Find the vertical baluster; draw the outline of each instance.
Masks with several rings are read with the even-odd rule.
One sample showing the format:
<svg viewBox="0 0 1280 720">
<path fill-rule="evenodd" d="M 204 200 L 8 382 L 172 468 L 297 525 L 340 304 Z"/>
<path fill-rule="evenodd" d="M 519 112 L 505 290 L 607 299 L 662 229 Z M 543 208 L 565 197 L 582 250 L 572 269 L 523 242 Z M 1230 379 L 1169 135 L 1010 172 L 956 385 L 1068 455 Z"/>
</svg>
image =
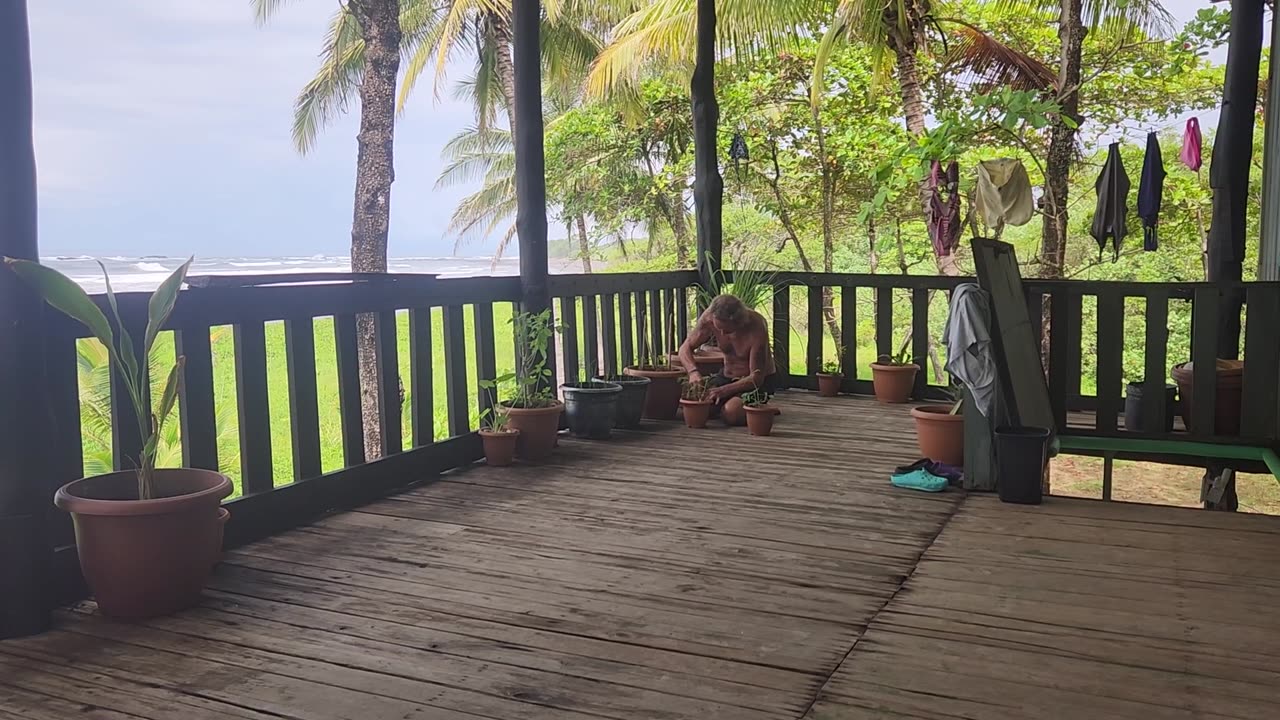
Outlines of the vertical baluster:
<svg viewBox="0 0 1280 720">
<path fill-rule="evenodd" d="M 1277 385 L 1280 380 L 1280 344 L 1277 340 L 1274 324 L 1280 316 L 1280 286 L 1272 284 L 1251 284 L 1247 291 L 1247 305 L 1241 421 L 1242 434 L 1255 438 L 1274 439 L 1277 434 L 1277 407 L 1280 396 Z"/>
<path fill-rule="evenodd" d="M 316 356 L 314 342 L 314 318 L 285 320 L 285 341 L 290 410 L 294 480 L 301 480 L 322 475 L 321 445 L 318 412 L 318 392 L 316 380 Z"/>
<path fill-rule="evenodd" d="M 446 399 L 448 411 L 448 425 L 450 436 L 458 436 L 467 434 L 471 431 L 470 418 L 469 388 L 467 366 L 464 311 L 462 305 L 451 305 L 444 308 L 443 329 L 445 348 L 445 365 Z"/>
<path fill-rule="evenodd" d="M 611 377 L 619 372 L 618 355 L 617 320 L 614 294 L 604 294 L 602 298 L 601 310 L 602 322 L 603 357 L 603 374 Z"/>
<path fill-rule="evenodd" d="M 636 364 L 636 355 L 634 339 L 632 294 L 628 292 L 618 294 L 619 310 L 620 350 L 621 354 L 620 363 L 623 368 Z"/>
<path fill-rule="evenodd" d="M 175 354 L 184 358 L 183 382 L 180 388 L 178 413 L 182 440 L 183 464 L 187 467 L 219 471 L 210 327 L 186 327 L 175 332 Z"/>
<path fill-rule="evenodd" d="M 779 383 L 783 387 L 790 387 L 790 377 L 791 373 L 790 362 L 790 286 L 784 284 L 774 285 L 773 300 L 773 337 L 774 353 Z"/>
<path fill-rule="evenodd" d="M 416 308 L 410 310 L 409 321 L 410 347 L 410 380 L 413 445 L 418 448 L 434 442 L 434 380 L 432 312 L 432 308 Z"/>
<path fill-rule="evenodd" d="M 375 331 L 378 349 L 378 382 L 381 431 L 383 457 L 403 451 L 402 407 L 399 368 L 396 310 L 387 310 L 378 313 L 375 317 Z"/>
<path fill-rule="evenodd" d="M 340 315 L 333 318 L 337 362 L 339 406 L 344 465 L 349 467 L 365 463 L 362 405 L 361 401 L 356 321 L 354 315 Z"/>
<path fill-rule="evenodd" d="M 1122 392 L 1122 385 L 1124 298 L 1118 291 L 1102 291 L 1097 296 L 1097 400 L 1096 426 L 1098 430 L 1111 432 L 1116 430 Z"/>
<path fill-rule="evenodd" d="M 561 297 L 562 357 L 564 362 L 563 375 L 563 383 L 575 383 L 581 381 L 581 366 L 579 356 L 577 321 L 578 317 L 577 304 L 577 298 L 573 296 Z"/>
<path fill-rule="evenodd" d="M 677 310 L 680 336 L 679 342 L 681 345 L 690 333 L 690 312 L 688 292 L 688 287 L 677 288 L 675 297 L 678 306 Z"/>
<path fill-rule="evenodd" d="M 892 287 L 877 287 L 876 292 L 875 325 L 877 356 L 877 360 L 895 354 L 893 331 L 893 300 Z"/>
<path fill-rule="evenodd" d="M 583 380 L 588 380 L 598 375 L 600 366 L 599 355 L 599 328 L 596 296 L 590 294 L 583 296 L 583 339 L 584 369 Z"/>
<path fill-rule="evenodd" d="M 677 313 L 676 292 L 670 288 L 663 291 L 665 309 L 664 320 L 664 327 L 665 343 L 668 353 L 676 353 L 684 337 L 676 339 Z"/>
<path fill-rule="evenodd" d="M 638 291 L 634 295 L 638 364 L 642 364 L 656 362 L 656 357 L 647 330 L 648 305 L 643 291 Z"/>
<path fill-rule="evenodd" d="M 918 399 L 923 398 L 928 388 L 929 364 L 928 346 L 930 341 L 929 334 L 929 291 L 924 288 L 912 288 L 912 317 L 911 321 L 913 361 L 919 364 L 921 369 L 916 373 L 912 395 Z"/>
<path fill-rule="evenodd" d="M 661 327 L 662 319 L 661 301 L 659 291 L 652 290 L 648 292 L 649 306 L 649 339 L 654 352 L 655 361 L 661 366 L 666 364 L 667 360 L 666 348 L 662 340 L 662 331 Z"/>
<path fill-rule="evenodd" d="M 824 343 L 823 339 L 822 286 L 809 286 L 807 290 L 807 324 L 806 361 L 808 376 L 813 377 L 821 370 Z"/>
<path fill-rule="evenodd" d="M 481 418 L 492 409 L 495 398 L 479 384 L 493 379 L 497 376 L 495 352 L 495 333 L 493 307 L 491 302 L 473 304 L 475 335 L 475 351 L 477 371 L 476 381 L 479 413 Z"/>
<path fill-rule="evenodd" d="M 1199 286 L 1194 293 L 1192 329 L 1193 393 L 1191 413 L 1191 431 L 1197 435 L 1204 436 L 1216 435 L 1216 400 L 1217 378 L 1216 366 L 1221 302 L 1221 292 L 1217 287 Z"/>
<path fill-rule="evenodd" d="M 843 350 L 840 358 L 842 370 L 845 376 L 843 383 L 843 390 L 851 393 L 858 374 L 857 356 L 856 317 L 856 286 L 844 286 L 841 291 L 841 343 Z"/>
<path fill-rule="evenodd" d="M 1060 431 L 1066 428 L 1069 344 L 1071 337 L 1067 327 L 1068 305 L 1071 301 L 1068 292 L 1060 287 L 1050 294 L 1050 339 L 1048 385 L 1050 399 L 1056 426 Z"/>
<path fill-rule="evenodd" d="M 1156 433 L 1165 432 L 1165 418 L 1172 409 L 1166 407 L 1166 387 L 1168 330 L 1167 321 L 1169 295 L 1166 289 L 1152 289 L 1146 299 L 1146 329 L 1145 333 L 1143 398 L 1144 414 L 1141 422 L 1144 432 Z"/>
<path fill-rule="evenodd" d="M 246 495 L 271 490 L 274 485 L 266 361 L 265 328 L 260 321 L 234 325 L 235 370 L 239 421 L 242 490 Z"/>
</svg>

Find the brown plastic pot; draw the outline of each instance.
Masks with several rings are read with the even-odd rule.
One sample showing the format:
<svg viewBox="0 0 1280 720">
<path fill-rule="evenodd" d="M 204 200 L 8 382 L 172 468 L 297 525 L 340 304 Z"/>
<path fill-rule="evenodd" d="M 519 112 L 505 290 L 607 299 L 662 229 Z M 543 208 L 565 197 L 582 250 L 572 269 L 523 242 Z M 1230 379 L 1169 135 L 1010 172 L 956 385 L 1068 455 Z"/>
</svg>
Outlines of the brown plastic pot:
<svg viewBox="0 0 1280 720">
<path fill-rule="evenodd" d="M 220 556 L 225 518 L 219 503 L 233 491 L 229 479 L 214 471 L 195 469 L 159 469 L 155 471 L 156 499 L 137 500 L 137 472 L 125 471 L 76 480 L 60 488 L 55 495 L 54 505 L 72 514 L 81 569 L 103 615 L 123 619 L 141 619 L 173 613 L 198 603 L 209 575 Z"/>
<path fill-rule="evenodd" d="M 836 397 L 840 393 L 842 382 L 844 378 L 843 374 L 835 373 L 817 373 L 818 396 L 823 397 Z"/>
<path fill-rule="evenodd" d="M 554 405 L 541 408 L 514 408 L 502 404 L 502 411 L 508 415 L 508 428 L 517 432 L 515 455 L 523 460 L 532 461 L 542 460 L 550 456 L 557 444 L 560 421 L 560 416 L 564 409 L 564 405 L 557 400 Z"/>
<path fill-rule="evenodd" d="M 649 378 L 651 382 L 648 386 L 643 416 L 648 419 L 665 420 L 676 420 L 681 391 L 679 380 L 687 375 L 683 369 L 627 367 L 624 371 L 626 375 Z"/>
<path fill-rule="evenodd" d="M 1215 425 L 1212 434 L 1222 436 L 1236 436 L 1240 434 L 1240 418 L 1242 402 L 1243 378 L 1243 365 L 1242 361 L 1218 359 L 1216 363 Z M 1178 386 L 1181 400 L 1180 413 L 1187 428 L 1192 432 L 1203 433 L 1201 429 L 1193 426 L 1192 419 L 1194 384 L 1193 363 L 1188 362 L 1175 365 L 1171 371 L 1171 377 Z"/>
<path fill-rule="evenodd" d="M 680 399 L 679 403 L 683 411 L 683 416 L 687 427 L 694 429 L 702 429 L 707 427 L 713 405 L 710 400 L 698 400 Z"/>
<path fill-rule="evenodd" d="M 919 366 L 914 364 L 900 365 L 893 365 L 877 363 L 872 363 L 873 386 L 876 399 L 882 404 L 901 404 L 909 400 Z"/>
<path fill-rule="evenodd" d="M 928 405 L 912 408 L 911 414 L 915 422 L 918 445 L 922 456 L 933 461 L 955 466 L 962 466 L 964 457 L 964 417 L 961 413 L 951 414 L 952 407 L 944 405 Z"/>
<path fill-rule="evenodd" d="M 479 431 L 487 464 L 496 467 L 505 467 L 511 465 L 513 461 L 520 432 L 516 430 L 495 431 L 483 429 Z"/>
<path fill-rule="evenodd" d="M 750 434 L 756 436 L 767 436 L 771 434 L 775 418 L 778 413 L 771 406 L 745 406 L 747 425 Z"/>
</svg>

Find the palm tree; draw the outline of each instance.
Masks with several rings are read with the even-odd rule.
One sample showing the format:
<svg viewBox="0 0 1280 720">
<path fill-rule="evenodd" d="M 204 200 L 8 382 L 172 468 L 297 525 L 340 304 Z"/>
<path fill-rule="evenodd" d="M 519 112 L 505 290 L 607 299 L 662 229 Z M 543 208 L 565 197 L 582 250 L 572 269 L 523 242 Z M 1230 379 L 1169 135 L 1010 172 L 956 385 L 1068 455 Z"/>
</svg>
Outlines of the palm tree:
<svg viewBox="0 0 1280 720">
<path fill-rule="evenodd" d="M 391 186 L 394 178 L 393 161 L 396 86 L 399 72 L 402 33 L 400 21 L 401 0 L 346 0 L 335 19 L 325 46 L 350 47 L 358 40 L 360 47 L 358 64 L 347 65 L 354 71 L 343 77 L 344 101 L 355 89 L 360 100 L 360 119 L 351 243 L 351 261 L 353 272 L 387 272 L 387 242 L 389 226 Z M 382 456 L 382 435 L 378 394 L 376 329 L 373 315 L 362 315 L 357 318 L 360 374 L 366 457 L 372 459 Z M 259 21 L 266 22 L 287 0 L 253 0 Z M 299 125 L 295 122 L 294 130 L 295 142 L 299 137 Z"/>
</svg>

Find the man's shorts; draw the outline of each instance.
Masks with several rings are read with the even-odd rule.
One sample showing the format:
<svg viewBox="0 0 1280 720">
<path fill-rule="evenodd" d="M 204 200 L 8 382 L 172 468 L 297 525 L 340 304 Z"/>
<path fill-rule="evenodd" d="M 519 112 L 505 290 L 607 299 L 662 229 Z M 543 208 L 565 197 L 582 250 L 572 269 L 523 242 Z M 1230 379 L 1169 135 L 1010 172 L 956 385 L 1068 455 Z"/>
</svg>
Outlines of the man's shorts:
<svg viewBox="0 0 1280 720">
<path fill-rule="evenodd" d="M 768 396 L 771 397 L 777 392 L 777 374 L 775 373 L 765 377 L 758 387 Z M 717 373 L 707 379 L 708 387 L 713 388 L 723 387 L 737 381 L 736 379 L 730 378 L 722 373 Z"/>
</svg>

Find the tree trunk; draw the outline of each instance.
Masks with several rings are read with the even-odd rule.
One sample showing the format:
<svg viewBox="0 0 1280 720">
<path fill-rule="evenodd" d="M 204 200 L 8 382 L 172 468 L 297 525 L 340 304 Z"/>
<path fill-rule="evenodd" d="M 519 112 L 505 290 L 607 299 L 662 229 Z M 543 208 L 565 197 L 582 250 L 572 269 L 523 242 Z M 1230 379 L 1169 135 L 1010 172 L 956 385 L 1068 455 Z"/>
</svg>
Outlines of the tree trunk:
<svg viewBox="0 0 1280 720">
<path fill-rule="evenodd" d="M 877 248 L 878 240 L 878 230 L 874 218 L 868 216 L 866 226 L 869 254 L 868 258 L 870 274 L 875 274 L 878 272 L 880 256 Z"/>
<path fill-rule="evenodd" d="M 509 16 L 491 12 L 488 16 L 488 21 L 492 30 L 497 50 L 494 61 L 495 69 L 503 97 L 508 124 L 508 128 L 514 137 L 516 125 L 515 106 L 515 75 L 511 52 L 512 38 L 510 20 Z"/>
<path fill-rule="evenodd" d="M 786 233 L 796 250 L 804 272 L 813 272 L 813 268 L 801 244 L 780 185 L 781 173 L 776 142 L 770 142 L 770 149 L 774 172 L 773 176 L 766 178 L 778 204 L 778 217 Z M 841 345 L 841 333 L 834 306 L 834 291 L 830 288 L 823 288 L 823 313 L 828 330 L 837 346 Z M 826 252 L 826 271 L 831 272 L 831 253 Z"/>
<path fill-rule="evenodd" d="M 1045 165 L 1045 188 L 1039 274 L 1041 278 L 1055 279 L 1064 277 L 1067 231 L 1069 215 L 1068 204 L 1069 181 L 1077 131 L 1063 120 L 1078 121 L 1082 46 L 1086 31 L 1082 18 L 1082 0 L 1062 0 L 1058 28 L 1060 43 L 1060 67 L 1058 83 L 1061 112 L 1050 127 L 1050 140 Z"/>
<path fill-rule="evenodd" d="M 391 190 L 394 177 L 393 154 L 396 88 L 400 56 L 399 0 L 351 0 L 350 7 L 360 25 L 365 46 L 363 76 L 360 88 L 361 108 L 351 246 L 351 263 L 353 272 L 385 273 L 387 269 L 387 251 Z M 375 318 L 369 314 L 357 316 L 360 376 L 366 459 L 371 460 L 383 456 Z"/>
<path fill-rule="evenodd" d="M 717 132 L 720 112 L 715 92 L 716 32 L 716 13 L 715 0 L 696 0 L 696 62 L 690 85 L 694 142 L 695 170 L 694 193 L 697 234 L 697 250 L 699 269 L 704 287 L 710 287 L 714 273 L 721 267 L 723 243 L 722 221 L 723 183 L 718 164 Z"/>
<path fill-rule="evenodd" d="M 579 246 L 580 258 L 583 266 L 584 272 L 589 274 L 593 272 L 592 268 L 590 252 L 590 247 L 584 215 L 578 214 L 575 219 L 579 238 Z"/>
</svg>

